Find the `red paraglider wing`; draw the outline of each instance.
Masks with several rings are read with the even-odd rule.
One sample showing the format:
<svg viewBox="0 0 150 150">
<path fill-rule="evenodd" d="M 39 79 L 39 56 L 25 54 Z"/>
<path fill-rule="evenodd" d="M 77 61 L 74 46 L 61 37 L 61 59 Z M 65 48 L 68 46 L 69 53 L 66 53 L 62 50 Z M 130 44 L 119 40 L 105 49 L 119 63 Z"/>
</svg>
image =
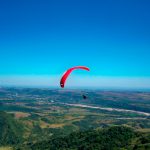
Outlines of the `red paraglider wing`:
<svg viewBox="0 0 150 150">
<path fill-rule="evenodd" d="M 66 80 L 72 71 L 76 69 L 81 69 L 89 71 L 89 68 L 82 66 L 76 66 L 78 67 L 74 67 L 67 70 L 63 75 L 60 81 L 60 85 L 63 89 L 66 81 Z"/>
</svg>

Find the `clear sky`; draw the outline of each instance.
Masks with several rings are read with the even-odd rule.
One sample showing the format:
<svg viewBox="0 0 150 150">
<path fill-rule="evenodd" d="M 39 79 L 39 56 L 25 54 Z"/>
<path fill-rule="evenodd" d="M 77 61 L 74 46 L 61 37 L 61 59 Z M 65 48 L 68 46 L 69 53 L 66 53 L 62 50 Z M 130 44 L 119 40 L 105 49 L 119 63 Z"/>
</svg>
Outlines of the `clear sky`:
<svg viewBox="0 0 150 150">
<path fill-rule="evenodd" d="M 75 84 L 69 84 L 81 86 L 79 85 L 87 82 L 91 76 L 92 80 L 87 86 L 109 86 L 107 82 L 110 80 L 110 87 L 115 86 L 116 80 L 120 78 L 122 82 L 118 83 L 118 86 L 126 85 L 126 79 L 134 81 L 132 86 L 150 87 L 150 6 L 150 1 L 148 0 L 95 0 L 12 0 L 7 0 L 3 1 L 0 1 L 0 84 L 5 85 L 14 84 L 25 84 L 25 81 L 32 81 L 36 78 L 37 80 L 30 84 L 41 84 L 48 81 L 49 76 L 54 82 L 49 85 L 58 86 L 58 79 L 65 70 L 70 67 L 79 65 L 83 65 L 87 66 L 91 69 L 90 73 L 83 71 L 77 71 L 73 73 L 73 76 L 77 76 L 78 80 L 73 79 Z M 82 79 L 84 80 L 77 84 L 75 83 Z M 101 85 L 102 80 L 106 82 Z"/>
</svg>

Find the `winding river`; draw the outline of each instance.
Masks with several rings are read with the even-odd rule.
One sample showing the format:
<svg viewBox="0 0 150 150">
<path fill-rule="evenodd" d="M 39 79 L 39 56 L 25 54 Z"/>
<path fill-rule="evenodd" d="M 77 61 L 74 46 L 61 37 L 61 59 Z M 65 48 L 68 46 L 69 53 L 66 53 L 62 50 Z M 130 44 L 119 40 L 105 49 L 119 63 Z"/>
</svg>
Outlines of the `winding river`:
<svg viewBox="0 0 150 150">
<path fill-rule="evenodd" d="M 107 107 L 93 106 L 81 104 L 73 104 L 65 103 L 61 103 L 61 104 L 69 106 L 73 106 L 78 107 L 87 108 L 98 109 L 110 111 L 124 112 L 135 113 L 141 115 L 150 116 L 150 113 L 143 112 L 139 111 L 132 110 L 124 109 L 113 108 Z"/>
</svg>

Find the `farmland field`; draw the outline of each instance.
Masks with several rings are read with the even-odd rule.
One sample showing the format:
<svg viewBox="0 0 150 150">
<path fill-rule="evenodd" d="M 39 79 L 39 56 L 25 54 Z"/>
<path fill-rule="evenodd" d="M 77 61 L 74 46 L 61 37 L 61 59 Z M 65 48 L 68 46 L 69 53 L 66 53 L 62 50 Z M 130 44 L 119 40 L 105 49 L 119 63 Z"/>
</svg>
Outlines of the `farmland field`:
<svg viewBox="0 0 150 150">
<path fill-rule="evenodd" d="M 89 90 L 60 90 L 54 89 L 14 88 L 0 88 L 0 110 L 5 112 L 12 116 L 23 126 L 24 130 L 23 136 L 24 140 L 24 144 L 28 142 L 33 143 L 43 141 L 55 137 L 67 136 L 73 132 L 82 131 L 86 131 L 92 129 L 102 129 L 107 127 L 111 127 L 121 125 L 132 128 L 137 131 L 145 133 L 150 132 L 150 92 L 122 91 L 111 91 Z M 82 94 L 86 95 L 88 99 L 82 99 Z"/>
</svg>

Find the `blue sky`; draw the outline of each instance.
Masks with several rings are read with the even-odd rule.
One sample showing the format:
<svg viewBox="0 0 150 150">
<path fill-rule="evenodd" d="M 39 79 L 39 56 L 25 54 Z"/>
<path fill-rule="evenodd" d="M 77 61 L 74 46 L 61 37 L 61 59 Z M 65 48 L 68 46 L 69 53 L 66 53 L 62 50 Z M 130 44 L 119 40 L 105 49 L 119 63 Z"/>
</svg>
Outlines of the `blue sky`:
<svg viewBox="0 0 150 150">
<path fill-rule="evenodd" d="M 121 82 L 117 86 L 126 86 L 126 79 L 134 81 L 132 86 L 145 87 L 150 87 L 150 37 L 150 0 L 104 0 L 106 1 L 94 0 L 63 0 L 22 0 L 6 0 L 0 2 L 0 84 L 4 85 L 15 84 L 23 85 L 26 81 L 38 79 L 31 84 L 37 84 L 39 85 L 47 81 L 53 86 L 58 85 L 58 79 L 65 70 L 70 67 L 80 65 L 88 66 L 91 70 L 90 72 L 77 71 L 73 73 L 73 77 L 77 76 L 78 80 L 72 79 L 73 83 L 68 81 L 68 85 L 75 85 L 79 86 L 84 83 L 86 84 L 91 76 L 92 80 L 87 86 L 106 86 L 109 79 L 110 87 L 115 86 L 116 80 L 121 78 Z M 84 80 L 77 84 L 75 83 L 84 78 L 87 77 Z M 105 80 L 107 81 L 101 85 L 101 80 Z M 49 76 L 52 80 L 48 80 L 47 76 Z M 97 85 L 98 81 L 100 85 Z"/>
</svg>

